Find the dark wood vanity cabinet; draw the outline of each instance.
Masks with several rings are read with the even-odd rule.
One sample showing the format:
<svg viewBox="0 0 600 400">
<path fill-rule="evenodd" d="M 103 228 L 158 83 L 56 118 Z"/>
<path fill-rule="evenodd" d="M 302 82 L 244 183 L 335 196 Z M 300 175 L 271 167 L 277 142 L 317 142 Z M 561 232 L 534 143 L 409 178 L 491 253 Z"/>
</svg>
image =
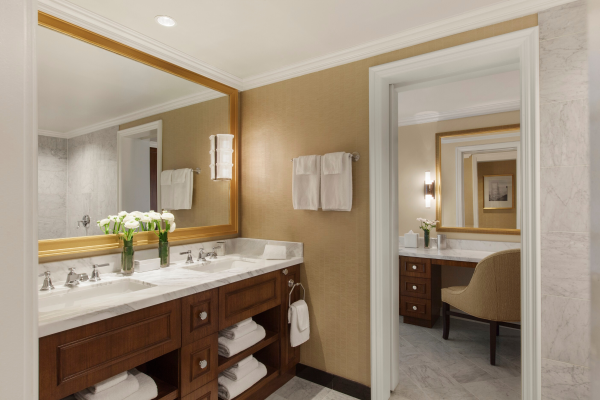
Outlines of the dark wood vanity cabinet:
<svg viewBox="0 0 600 400">
<path fill-rule="evenodd" d="M 159 388 L 159 400 L 218 400 L 217 375 L 251 353 L 267 367 L 267 376 L 235 399 L 242 400 L 260 400 L 267 397 L 295 375 L 295 367 L 300 358 L 300 349 L 290 347 L 288 317 L 290 281 L 300 282 L 300 265 L 268 273 L 158 305 L 48 336 L 40 338 L 40 400 L 58 400 L 126 370 L 136 367 L 154 378 Z M 246 350 L 229 358 L 218 356 L 218 331 L 251 316 L 267 331 L 265 339 Z M 295 289 L 290 301 L 302 298 L 301 290 Z"/>
<path fill-rule="evenodd" d="M 431 259 L 400 256 L 400 303 L 399 312 L 404 318 L 404 322 L 407 323 L 430 328 L 435 324 L 439 316 L 439 310 L 441 306 L 441 271 L 439 265 L 432 264 Z"/>
</svg>

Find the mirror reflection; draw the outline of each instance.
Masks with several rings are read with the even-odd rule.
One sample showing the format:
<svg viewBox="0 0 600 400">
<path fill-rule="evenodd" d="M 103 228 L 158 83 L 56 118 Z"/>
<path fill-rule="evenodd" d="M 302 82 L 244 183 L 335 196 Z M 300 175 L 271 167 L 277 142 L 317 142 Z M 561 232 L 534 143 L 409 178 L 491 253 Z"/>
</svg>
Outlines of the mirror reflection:
<svg viewBox="0 0 600 400">
<path fill-rule="evenodd" d="M 38 27 L 38 81 L 39 133 L 38 148 L 39 240 L 104 234 L 96 222 L 123 211 L 160 211 L 167 208 L 175 217 L 178 228 L 229 224 L 229 204 L 230 180 L 211 179 L 211 135 L 229 134 L 229 100 L 226 95 L 43 27 Z"/>
</svg>

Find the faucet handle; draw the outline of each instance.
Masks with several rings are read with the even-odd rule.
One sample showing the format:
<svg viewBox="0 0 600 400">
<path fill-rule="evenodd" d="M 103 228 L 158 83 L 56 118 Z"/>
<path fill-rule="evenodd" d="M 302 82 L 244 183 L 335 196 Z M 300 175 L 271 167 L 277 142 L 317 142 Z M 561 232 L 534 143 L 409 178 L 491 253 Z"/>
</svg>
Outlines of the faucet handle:
<svg viewBox="0 0 600 400">
<path fill-rule="evenodd" d="M 94 264 L 93 266 L 92 275 L 90 279 L 89 280 L 93 282 L 99 281 L 101 280 L 98 269 L 97 268 L 111 265 L 109 263 L 105 263 L 103 264 Z"/>
<path fill-rule="evenodd" d="M 50 271 L 45 271 L 44 273 L 37 275 L 40 277 L 45 276 L 42 286 L 39 291 L 45 291 L 50 290 L 55 288 L 52 283 L 50 276 L 51 275 Z"/>
<path fill-rule="evenodd" d="M 191 250 L 188 250 L 184 252 L 179 253 L 181 254 L 179 255 L 183 255 L 187 254 L 187 257 L 186 264 L 190 264 L 194 263 L 193 259 L 192 252 Z"/>
</svg>

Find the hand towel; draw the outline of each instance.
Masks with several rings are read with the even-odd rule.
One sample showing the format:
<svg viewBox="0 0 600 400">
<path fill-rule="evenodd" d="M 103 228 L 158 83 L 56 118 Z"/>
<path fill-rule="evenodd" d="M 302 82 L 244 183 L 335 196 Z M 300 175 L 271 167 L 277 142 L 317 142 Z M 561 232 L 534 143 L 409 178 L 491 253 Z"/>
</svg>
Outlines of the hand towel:
<svg viewBox="0 0 600 400">
<path fill-rule="evenodd" d="M 173 207 L 173 193 L 171 183 L 172 185 L 172 176 L 173 170 L 166 170 L 161 172 L 160 182 L 161 188 L 160 186 L 161 194 L 161 208 L 164 209 L 171 210 Z"/>
<path fill-rule="evenodd" d="M 253 357 L 254 359 L 253 355 L 251 355 L 241 360 L 237 363 L 232 366 L 234 368 L 238 368 L 243 366 L 252 361 Z"/>
<path fill-rule="evenodd" d="M 279 245 L 270 245 L 266 244 L 263 255 L 263 259 L 272 260 L 285 260 L 287 257 L 287 250 L 285 246 Z"/>
<path fill-rule="evenodd" d="M 298 161 L 295 165 L 295 172 L 297 175 L 316 174 L 318 171 L 318 163 L 320 156 L 314 155 L 309 156 L 302 156 L 297 158 Z"/>
<path fill-rule="evenodd" d="M 290 343 L 292 347 L 296 347 L 309 340 L 310 336 L 309 316 L 308 307 L 304 300 L 295 301 L 288 310 L 288 321 L 291 325 L 290 330 Z"/>
<path fill-rule="evenodd" d="M 226 400 L 231 400 L 239 395 L 251 387 L 267 375 L 267 370 L 264 364 L 258 362 L 258 367 L 256 368 L 250 373 L 243 378 L 237 381 L 234 381 L 222 375 L 219 376 L 218 381 L 219 386 L 218 393 L 219 398 Z"/>
<path fill-rule="evenodd" d="M 257 326 L 256 322 L 252 321 L 250 323 L 242 325 L 241 327 L 237 327 L 232 329 L 224 329 L 219 332 L 219 336 L 227 338 L 231 340 L 235 340 L 240 338 L 256 330 Z"/>
<path fill-rule="evenodd" d="M 352 207 L 352 162 L 351 158 L 346 156 L 347 157 L 342 157 L 342 171 L 338 174 L 321 175 L 321 206 L 323 211 L 351 211 Z"/>
<path fill-rule="evenodd" d="M 172 176 L 173 170 L 163 170 L 161 173 L 160 182 L 161 186 L 171 185 L 172 183 Z"/>
<path fill-rule="evenodd" d="M 133 369 L 128 372 L 135 376 L 139 383 L 139 390 L 123 400 L 148 400 L 155 399 L 158 395 L 158 389 L 156 384 L 152 378 L 145 374 L 140 372 L 136 369 Z"/>
<path fill-rule="evenodd" d="M 343 160 L 344 157 L 348 157 L 347 153 L 343 152 L 338 152 L 334 153 L 330 153 L 326 154 L 322 157 L 322 170 L 324 175 L 334 174 L 338 174 L 342 172 Z"/>
<path fill-rule="evenodd" d="M 240 380 L 246 376 L 258 367 L 258 362 L 252 355 L 243 360 L 249 359 L 249 361 L 245 362 L 242 366 L 234 367 L 229 368 L 223 371 L 223 375 L 231 380 L 236 381 Z"/>
<path fill-rule="evenodd" d="M 124 400 L 137 391 L 140 387 L 138 380 L 134 375 L 128 373 L 127 378 L 122 382 L 112 387 L 97 393 L 91 393 L 89 388 L 74 394 L 77 400 Z"/>
<path fill-rule="evenodd" d="M 173 192 L 173 203 L 171 210 L 191 209 L 192 205 L 193 181 L 193 171 L 189 168 L 173 170 L 171 187 Z"/>
<path fill-rule="evenodd" d="M 218 337 L 218 354 L 225 357 L 230 357 L 243 351 L 264 339 L 266 335 L 266 331 L 261 325 L 257 325 L 257 329 L 254 331 L 238 339 L 234 340 L 227 339 L 226 337 Z"/>
<path fill-rule="evenodd" d="M 112 377 L 98 383 L 88 388 L 91 393 L 96 393 L 101 392 L 118 384 L 122 382 L 127 379 L 128 375 L 127 371 L 126 371 Z"/>
<path fill-rule="evenodd" d="M 252 317 L 250 317 L 228 327 L 223 330 L 229 330 L 237 328 L 250 323 L 253 321 Z"/>
<path fill-rule="evenodd" d="M 321 166 L 321 156 L 314 156 L 316 159 L 316 172 L 312 174 L 296 174 L 301 157 L 294 159 L 293 164 L 292 190 L 293 208 L 297 210 L 318 210 L 320 206 L 320 196 Z"/>
</svg>

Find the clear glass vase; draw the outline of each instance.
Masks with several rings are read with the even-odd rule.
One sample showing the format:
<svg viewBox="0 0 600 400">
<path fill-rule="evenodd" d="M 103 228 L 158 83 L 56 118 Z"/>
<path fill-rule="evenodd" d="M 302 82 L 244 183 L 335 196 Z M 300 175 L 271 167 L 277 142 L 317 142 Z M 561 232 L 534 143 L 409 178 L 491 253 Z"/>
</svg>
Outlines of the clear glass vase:
<svg viewBox="0 0 600 400">
<path fill-rule="evenodd" d="M 160 262 L 160 267 L 163 268 L 168 267 L 170 263 L 170 257 L 169 244 L 167 236 L 167 234 L 165 231 L 164 235 L 164 239 L 161 234 L 161 237 L 159 239 L 159 244 L 158 246 Z"/>
<path fill-rule="evenodd" d="M 134 254 L 133 239 L 129 240 L 123 239 L 123 249 L 121 257 L 121 273 L 124 275 L 129 275 L 133 274 L 134 270 Z"/>
<path fill-rule="evenodd" d="M 424 247 L 425 249 L 429 249 L 431 248 L 430 235 L 430 231 L 426 230 L 424 230 Z"/>
</svg>

